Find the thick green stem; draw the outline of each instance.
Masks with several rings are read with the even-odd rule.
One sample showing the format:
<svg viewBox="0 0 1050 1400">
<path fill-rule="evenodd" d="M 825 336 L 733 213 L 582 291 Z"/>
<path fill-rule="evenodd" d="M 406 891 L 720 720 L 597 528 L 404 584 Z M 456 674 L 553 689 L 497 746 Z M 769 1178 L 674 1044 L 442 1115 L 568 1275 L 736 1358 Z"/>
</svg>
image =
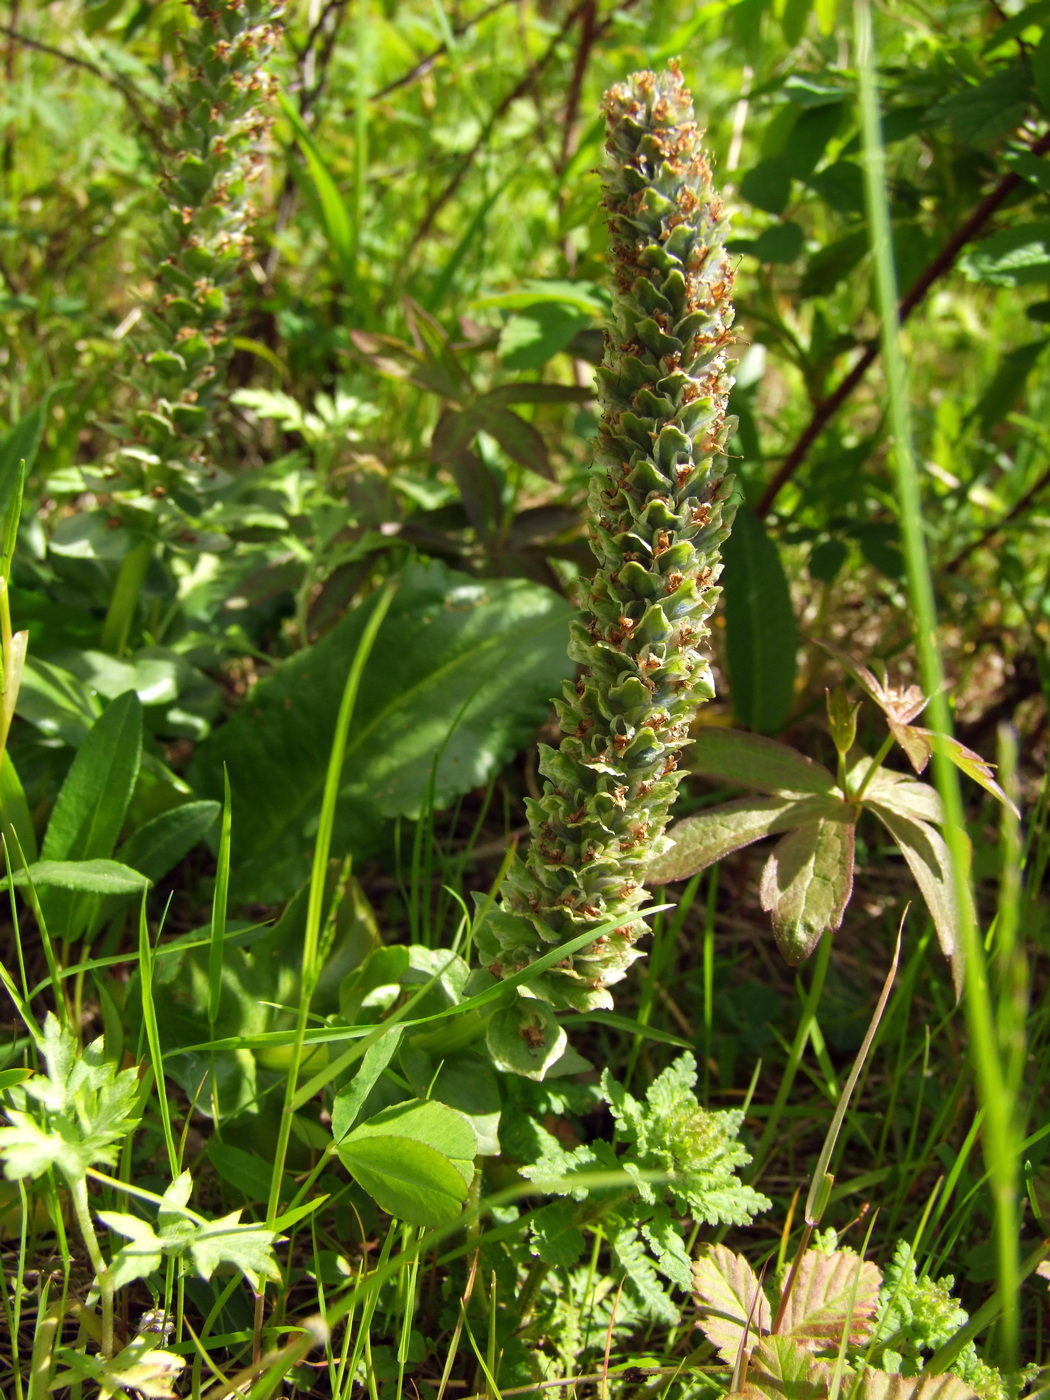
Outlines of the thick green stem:
<svg viewBox="0 0 1050 1400">
<path fill-rule="evenodd" d="M 101 1340 L 100 1349 L 103 1359 L 108 1360 L 114 1353 L 114 1292 L 107 1264 L 101 1250 L 91 1217 L 85 1177 L 81 1175 L 67 1178 L 78 1226 L 85 1244 L 99 1290 L 101 1317 Z"/>
</svg>

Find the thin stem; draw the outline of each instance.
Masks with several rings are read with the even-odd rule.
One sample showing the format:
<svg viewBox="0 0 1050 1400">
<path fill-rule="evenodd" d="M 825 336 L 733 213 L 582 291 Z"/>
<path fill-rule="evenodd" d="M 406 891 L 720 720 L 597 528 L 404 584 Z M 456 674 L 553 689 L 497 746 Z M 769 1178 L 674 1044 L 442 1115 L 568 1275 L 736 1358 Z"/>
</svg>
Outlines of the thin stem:
<svg viewBox="0 0 1050 1400">
<path fill-rule="evenodd" d="M 114 1291 L 107 1264 L 101 1250 L 91 1217 L 85 1176 L 72 1176 L 67 1179 L 78 1225 L 88 1253 L 99 1291 L 101 1308 L 101 1339 L 100 1348 L 103 1359 L 107 1359 L 113 1355 L 114 1347 L 113 1309 L 114 1301 Z"/>
<path fill-rule="evenodd" d="M 861 802 L 871 782 L 880 769 L 894 742 L 894 738 L 891 733 L 886 738 L 876 754 L 857 791 L 852 796 L 848 793 L 844 779 L 842 785 L 846 800 L 857 803 Z M 844 755 L 841 759 L 844 768 Z"/>
</svg>

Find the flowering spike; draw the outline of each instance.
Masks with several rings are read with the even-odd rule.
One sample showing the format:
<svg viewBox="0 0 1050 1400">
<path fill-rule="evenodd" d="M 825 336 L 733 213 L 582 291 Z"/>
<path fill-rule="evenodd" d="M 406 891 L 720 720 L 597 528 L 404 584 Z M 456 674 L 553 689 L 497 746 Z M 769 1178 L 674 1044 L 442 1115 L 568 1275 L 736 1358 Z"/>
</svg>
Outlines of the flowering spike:
<svg viewBox="0 0 1050 1400">
<path fill-rule="evenodd" d="M 496 908 L 479 931 L 479 952 L 498 976 L 514 973 L 551 947 L 615 919 L 614 928 L 528 985 L 530 993 L 556 1009 L 609 1007 L 609 989 L 639 955 L 646 866 L 667 844 L 662 834 L 680 779 L 678 764 L 696 706 L 713 695 L 710 667 L 701 647 L 718 593 L 719 549 L 732 520 L 725 474 L 730 363 L 733 271 L 725 247 L 725 223 L 682 76 L 674 66 L 666 74 L 639 73 L 604 96 L 609 162 L 603 194 L 612 236 L 613 309 L 598 381 L 603 410 L 589 496 L 597 570 L 582 598 L 583 619 L 573 626 L 570 653 L 583 670 L 557 707 L 564 736 L 559 750 L 541 749 L 544 795 L 528 804 L 532 841 L 526 857 L 514 859 Z"/>
</svg>

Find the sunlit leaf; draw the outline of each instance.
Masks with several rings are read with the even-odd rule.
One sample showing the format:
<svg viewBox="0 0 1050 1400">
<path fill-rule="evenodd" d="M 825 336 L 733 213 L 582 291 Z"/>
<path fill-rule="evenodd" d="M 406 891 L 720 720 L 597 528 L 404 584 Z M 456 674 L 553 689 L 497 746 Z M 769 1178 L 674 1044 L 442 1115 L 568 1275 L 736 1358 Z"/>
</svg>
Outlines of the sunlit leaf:
<svg viewBox="0 0 1050 1400">
<path fill-rule="evenodd" d="M 829 1255 L 811 1248 L 802 1256 L 779 1331 L 813 1351 L 835 1350 L 847 1330 L 850 1345 L 860 1345 L 870 1338 L 878 1303 L 881 1274 L 876 1265 L 849 1251 L 835 1251 Z"/>
<path fill-rule="evenodd" d="M 693 1265 L 694 1295 L 699 1309 L 698 1324 L 724 1361 L 731 1364 L 735 1361 L 749 1315 L 751 1318 L 750 1337 L 757 1338 L 768 1334 L 772 1321 L 772 1313 L 767 1299 L 751 1266 L 745 1258 L 722 1245 L 707 1245 Z"/>
<path fill-rule="evenodd" d="M 686 818 L 671 828 L 667 836 L 674 843 L 671 849 L 655 859 L 648 867 L 646 878 L 649 885 L 683 879 L 709 866 L 729 853 L 764 837 L 823 817 L 834 818 L 844 805 L 837 796 L 813 796 L 804 798 L 748 797 L 715 807 Z"/>
</svg>

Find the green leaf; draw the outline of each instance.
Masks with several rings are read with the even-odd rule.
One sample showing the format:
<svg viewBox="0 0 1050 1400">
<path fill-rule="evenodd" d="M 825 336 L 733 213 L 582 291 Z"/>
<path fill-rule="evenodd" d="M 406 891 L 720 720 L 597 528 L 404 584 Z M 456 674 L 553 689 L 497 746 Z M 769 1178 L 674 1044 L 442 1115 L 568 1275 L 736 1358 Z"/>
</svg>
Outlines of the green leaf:
<svg viewBox="0 0 1050 1400">
<path fill-rule="evenodd" d="M 747 253 L 763 263 L 790 264 L 804 251 L 804 233 L 801 225 L 791 221 L 786 221 L 767 228 L 755 240 L 739 240 L 731 242 L 727 245 L 730 251 Z"/>
<path fill-rule="evenodd" d="M 863 802 L 876 801 L 906 817 L 939 824 L 944 821 L 943 805 L 936 790 L 926 783 L 916 782 L 900 774 L 881 768 L 865 791 Z M 858 763 L 850 773 L 849 783 L 850 789 L 856 791 L 871 760 L 865 759 Z"/>
<path fill-rule="evenodd" d="M 986 433 L 1009 414 L 1025 391 L 1027 379 L 1047 346 L 1048 340 L 1044 337 L 1014 348 L 1002 357 L 990 383 L 971 412 Z M 1050 161 L 1047 166 L 1050 172 Z"/>
<path fill-rule="evenodd" d="M 1006 67 L 998 70 L 982 81 L 939 101 L 930 112 L 931 121 L 946 121 L 960 141 L 981 145 L 1015 128 L 1024 120 L 1032 92 L 1028 67 L 1024 60 L 1019 60 Z"/>
<path fill-rule="evenodd" d="M 688 1293 L 692 1284 L 692 1270 L 691 1259 L 683 1241 L 680 1228 L 673 1219 L 667 1206 L 661 1205 L 656 1208 L 650 1221 L 641 1225 L 641 1233 L 657 1257 L 659 1269 L 679 1288 Z"/>
<path fill-rule="evenodd" d="M 535 427 L 507 408 L 489 403 L 486 396 L 475 401 L 472 408 L 477 420 L 477 426 L 490 434 L 498 443 L 509 458 L 539 475 L 554 479 L 547 449 L 543 439 Z"/>
<path fill-rule="evenodd" d="M 969 280 L 996 286 L 1016 287 L 1050 280 L 1050 221 L 1018 225 L 992 235 L 979 243 L 960 259 L 959 268 Z"/>
<path fill-rule="evenodd" d="M 121 1212 L 103 1210 L 97 1212 L 98 1219 L 109 1229 L 126 1237 L 130 1242 L 114 1254 L 109 1267 L 110 1278 L 113 1288 L 122 1288 L 140 1278 L 144 1278 L 161 1266 L 162 1245 L 152 1226 L 140 1217 Z"/>
<path fill-rule="evenodd" d="M 13 854 L 12 831 L 17 840 L 22 856 L 31 863 L 38 858 L 37 839 L 23 786 L 10 753 L 5 751 L 0 766 L 0 819 L 4 826 L 9 849 Z"/>
<path fill-rule="evenodd" d="M 915 728 L 915 732 L 924 736 L 933 750 L 942 752 L 966 775 L 985 789 L 1019 818 L 1020 813 L 1017 807 L 994 779 L 992 766 L 978 754 L 951 737 L 928 730 Z"/>
<path fill-rule="evenodd" d="M 486 1043 L 496 1069 L 541 1081 L 549 1069 L 555 1065 L 567 1046 L 567 1035 L 547 1004 L 529 996 L 517 996 L 497 1010 L 489 1021 L 486 1031 Z"/>
<path fill-rule="evenodd" d="M 457 795 L 485 783 L 548 715 L 550 698 L 573 670 L 565 652 L 568 605 L 550 590 L 521 580 L 472 580 L 436 564 L 414 564 L 406 571 L 366 666 L 349 741 L 335 828 L 336 849 L 367 849 L 384 817 L 416 814 L 426 799 L 435 761 L 433 802 L 440 809 Z M 345 676 L 371 608 L 368 604 L 353 611 L 314 647 L 296 655 L 254 688 L 246 705 L 198 748 L 190 772 L 194 786 L 209 796 L 221 797 L 223 763 L 227 764 L 237 821 L 234 839 L 239 855 L 231 896 L 274 899 L 288 895 L 309 873 L 308 855 Z"/>
<path fill-rule="evenodd" d="M 836 778 L 827 770 L 788 746 L 768 738 L 733 729 L 709 726 L 700 730 L 689 753 L 691 770 L 713 780 L 755 788 L 781 797 L 812 794 L 827 796 L 837 793 Z"/>
<path fill-rule="evenodd" d="M 594 324 L 594 316 L 565 303 L 551 301 L 544 303 L 535 303 L 509 318 L 500 335 L 499 354 L 504 366 L 514 370 L 539 370 L 555 355 L 568 345 L 579 331 Z"/>
<path fill-rule="evenodd" d="M 770 855 L 761 878 L 760 895 L 763 909 L 770 912 L 778 945 L 786 961 L 793 966 L 809 955 L 824 932 L 838 928 L 852 891 L 854 860 L 854 822 L 845 816 L 832 819 L 824 818 L 807 822 L 780 840 Z M 843 804 L 850 816 L 854 810 Z"/>
<path fill-rule="evenodd" d="M 585 1246 L 585 1238 L 575 1222 L 576 1206 L 571 1200 L 557 1200 L 543 1207 L 534 1214 L 530 1223 L 533 1252 L 552 1268 L 571 1268 L 581 1256 Z"/>
<path fill-rule="evenodd" d="M 765 211 L 778 216 L 783 213 L 790 197 L 791 177 L 787 162 L 780 156 L 774 156 L 763 160 L 746 172 L 741 182 L 740 193 L 743 199 Z"/>
<path fill-rule="evenodd" d="M 142 738 L 141 704 L 134 692 L 127 692 L 111 702 L 92 728 L 75 757 L 52 811 L 41 853 L 44 861 L 88 859 L 112 855 L 139 770 Z"/>
<path fill-rule="evenodd" d="M 644 1307 L 647 1316 L 676 1326 L 680 1314 L 659 1279 L 653 1264 L 638 1233 L 637 1227 L 632 1224 L 624 1223 L 609 1236 L 614 1255 L 624 1269 L 625 1275 Z"/>
<path fill-rule="evenodd" d="M 746 1383 L 739 1393 L 742 1400 L 817 1400 L 830 1394 L 834 1371 L 828 1363 L 815 1360 L 807 1350 L 792 1339 L 779 1334 L 765 1338 L 752 1354 Z"/>
<path fill-rule="evenodd" d="M 402 1028 L 395 1025 L 370 1046 L 354 1069 L 351 1079 L 335 1093 L 331 1116 L 331 1130 L 337 1144 L 343 1139 L 353 1126 L 370 1092 L 385 1070 L 399 1047 L 402 1035 Z"/>
<path fill-rule="evenodd" d="M 414 1100 L 385 1110 L 361 1124 L 337 1145 L 338 1156 L 363 1188 L 389 1213 L 416 1225 L 438 1228 L 453 1221 L 460 1212 L 472 1178 L 476 1138 L 467 1117 L 435 1101 Z"/>
<path fill-rule="evenodd" d="M 121 863 L 140 872 L 154 882 L 162 878 L 195 846 L 206 837 L 217 821 L 221 808 L 219 803 L 212 801 L 195 801 L 170 809 L 144 824 L 123 843 L 116 854 Z"/>
<path fill-rule="evenodd" d="M 647 866 L 646 883 L 652 885 L 663 882 L 684 879 L 709 866 L 731 852 L 769 835 L 787 830 L 819 817 L 833 818 L 844 807 L 841 799 L 831 796 L 816 796 L 800 799 L 771 796 L 744 798 L 703 811 L 676 823 L 667 834 L 674 846 Z"/>
<path fill-rule="evenodd" d="M 213 1222 L 197 1226 L 188 1240 L 188 1248 L 198 1273 L 206 1282 L 221 1265 L 230 1265 L 240 1270 L 255 1292 L 260 1292 L 260 1281 L 264 1279 L 280 1279 L 281 1273 L 273 1254 L 273 1245 L 276 1239 L 275 1232 L 260 1225 L 239 1223 L 242 1211 L 238 1210 Z"/>
<path fill-rule="evenodd" d="M 749 728 L 762 732 L 775 732 L 782 727 L 792 704 L 797 660 L 796 630 L 789 589 L 777 548 L 753 513 L 743 506 L 737 512 L 732 532 L 723 546 L 724 569 L 723 580 L 726 626 L 726 656 L 735 715 Z"/>
<path fill-rule="evenodd" d="M 110 895 L 129 895 L 140 894 L 150 885 L 151 881 L 137 870 L 113 860 L 95 859 L 78 861 L 43 860 L 13 873 L 12 880 L 17 888 L 31 884 L 36 890 L 51 888 L 75 892 Z"/>
<path fill-rule="evenodd" d="M 898 1373 L 891 1374 L 872 1368 L 866 1368 L 851 1395 L 853 1400 L 974 1400 L 975 1388 L 953 1374 L 920 1374 L 906 1377 Z"/>
<path fill-rule="evenodd" d="M 272 1163 L 265 1162 L 258 1154 L 213 1136 L 208 1143 L 208 1156 L 220 1176 L 240 1193 L 246 1201 L 265 1203 L 268 1199 L 272 1176 Z"/>
<path fill-rule="evenodd" d="M 74 747 L 80 746 L 101 712 L 100 702 L 82 682 L 63 669 L 36 658 L 30 653 L 27 657 L 15 709 L 16 714 L 36 726 L 45 736 L 58 738 Z"/>
<path fill-rule="evenodd" d="M 866 799 L 864 805 L 870 808 L 888 830 L 904 856 L 920 889 L 934 923 L 942 951 L 952 961 L 953 977 L 957 991 L 961 988 L 963 972 L 962 952 L 958 943 L 960 916 L 950 854 L 945 841 L 938 831 L 926 822 L 894 810 L 882 801 Z M 971 898 L 968 886 L 964 886 L 963 896 L 970 904 Z"/>
</svg>

